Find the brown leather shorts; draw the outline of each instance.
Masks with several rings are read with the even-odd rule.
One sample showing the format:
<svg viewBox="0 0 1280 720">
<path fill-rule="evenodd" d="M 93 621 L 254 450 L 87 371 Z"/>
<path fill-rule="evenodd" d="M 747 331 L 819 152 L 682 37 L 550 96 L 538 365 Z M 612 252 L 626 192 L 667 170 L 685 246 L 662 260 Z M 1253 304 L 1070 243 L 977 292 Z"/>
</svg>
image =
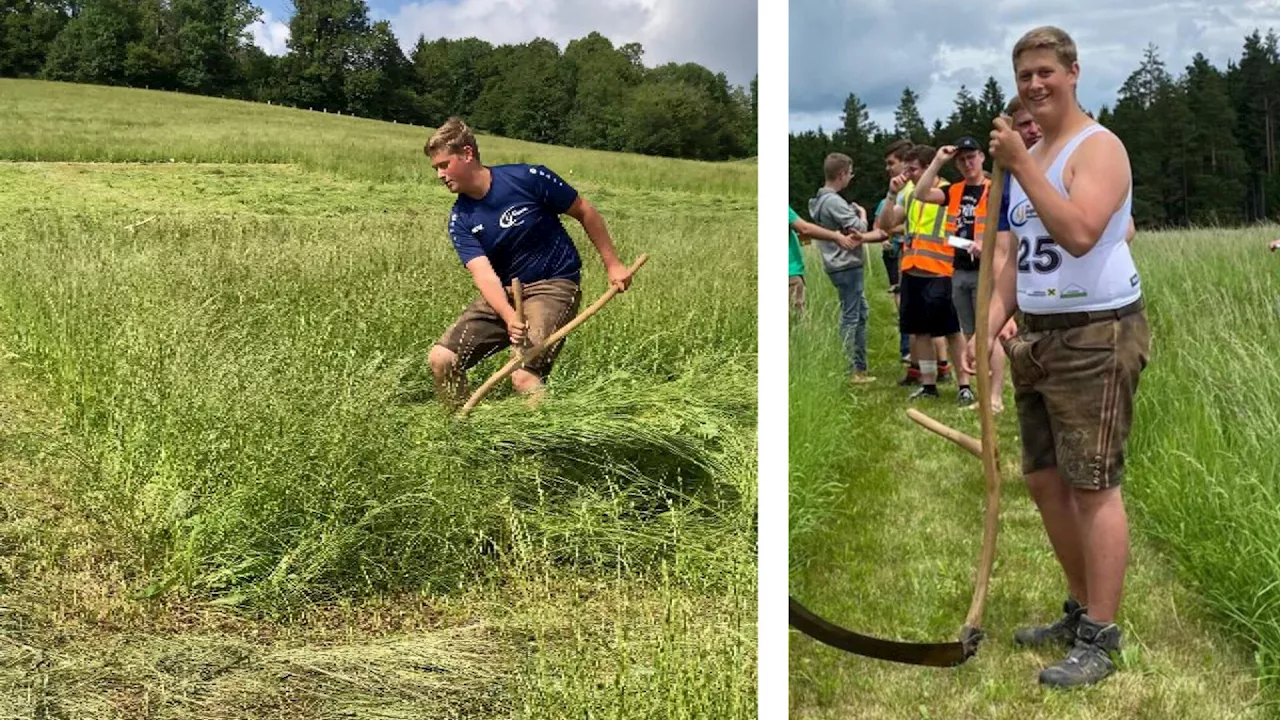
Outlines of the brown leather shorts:
<svg viewBox="0 0 1280 720">
<path fill-rule="evenodd" d="M 1142 370 L 1147 366 L 1150 348 L 1150 332 L 1140 300 L 1132 306 L 1102 313 L 1037 316 L 1024 316 L 1018 335 L 1004 343 L 1010 364 L 1022 442 L 1022 473 L 1055 467 L 1069 486 L 1085 489 L 1102 489 L 1118 486 L 1123 479 L 1125 446 L 1133 417 L 1133 402 Z"/>
<path fill-rule="evenodd" d="M 462 368 L 469 368 L 510 345 L 506 323 L 481 296 L 467 307 L 436 343 L 455 353 Z M 527 346 L 535 345 L 554 333 L 576 316 L 581 300 L 580 286 L 570 279 L 552 279 L 522 285 L 523 310 L 527 327 Z M 562 341 L 522 368 L 544 379 L 549 375 L 552 366 L 563 345 Z M 512 297 L 510 288 L 506 288 L 509 301 Z"/>
</svg>

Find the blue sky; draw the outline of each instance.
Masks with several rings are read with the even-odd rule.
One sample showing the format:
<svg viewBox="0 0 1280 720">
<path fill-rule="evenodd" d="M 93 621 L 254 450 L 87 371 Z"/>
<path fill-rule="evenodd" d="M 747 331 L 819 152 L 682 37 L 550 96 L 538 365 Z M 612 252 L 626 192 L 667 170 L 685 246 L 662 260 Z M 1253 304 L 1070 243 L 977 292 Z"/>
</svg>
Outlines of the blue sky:
<svg viewBox="0 0 1280 720">
<path fill-rule="evenodd" d="M 557 42 L 562 48 L 571 40 L 597 30 L 618 45 L 637 41 L 645 48 L 644 63 L 649 66 L 672 62 L 696 62 L 716 72 L 724 72 L 732 84 L 745 85 L 751 81 L 757 66 L 757 0 L 420 0 L 414 1 L 374 0 L 368 3 L 373 20 L 388 20 L 402 47 L 409 49 L 421 33 L 430 39 L 478 36 L 495 44 L 521 43 L 540 36 Z M 291 0 L 257 0 L 256 5 L 264 11 L 263 20 L 251 27 L 256 43 L 272 54 L 283 54 L 288 35 L 287 24 L 293 8 Z"/>
<path fill-rule="evenodd" d="M 920 107 L 927 124 L 950 115 L 956 93 L 963 84 L 977 95 L 988 76 L 995 76 L 1009 98 L 1014 89 L 1010 51 L 1020 35 L 1038 25 L 1056 25 L 1070 33 L 1079 47 L 1081 71 L 1079 95 L 1086 108 L 1096 111 L 1103 103 L 1113 106 L 1121 84 L 1138 66 L 1148 43 L 1156 44 L 1169 72 L 1177 76 L 1198 50 L 1223 71 L 1228 59 L 1239 59 L 1245 36 L 1256 27 L 1264 34 L 1270 26 L 1280 29 L 1280 0 L 1238 0 L 1210 3 L 1181 0 L 1073 0 L 1068 4 L 1045 3 L 1041 0 L 989 0 L 980 4 L 938 0 L 920 0 L 907 3 L 884 0 L 791 0 L 789 7 L 789 123 L 791 131 L 838 127 L 845 97 L 852 91 L 868 106 L 873 120 L 888 129 L 905 85 L 921 96 Z"/>
</svg>

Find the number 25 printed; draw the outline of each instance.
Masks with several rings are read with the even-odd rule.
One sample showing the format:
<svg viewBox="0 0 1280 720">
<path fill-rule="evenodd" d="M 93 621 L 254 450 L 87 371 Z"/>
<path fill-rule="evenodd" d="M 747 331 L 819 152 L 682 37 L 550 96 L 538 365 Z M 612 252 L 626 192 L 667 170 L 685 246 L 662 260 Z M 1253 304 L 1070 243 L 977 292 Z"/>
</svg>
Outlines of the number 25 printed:
<svg viewBox="0 0 1280 720">
<path fill-rule="evenodd" d="M 1056 244 L 1051 237 L 1041 236 L 1034 239 L 1034 251 L 1030 239 L 1026 237 L 1021 237 L 1019 243 L 1019 251 L 1017 268 L 1019 273 L 1027 273 L 1033 271 L 1042 274 L 1052 273 L 1061 265 L 1062 259 Z M 1030 261 L 1034 257 L 1034 264 Z"/>
</svg>

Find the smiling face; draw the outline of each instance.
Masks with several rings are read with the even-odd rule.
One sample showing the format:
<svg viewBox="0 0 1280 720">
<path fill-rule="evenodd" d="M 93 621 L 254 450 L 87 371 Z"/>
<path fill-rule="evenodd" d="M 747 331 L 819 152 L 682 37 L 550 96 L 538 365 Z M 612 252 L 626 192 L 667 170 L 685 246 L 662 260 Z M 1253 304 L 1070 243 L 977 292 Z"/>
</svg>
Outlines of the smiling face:
<svg viewBox="0 0 1280 720">
<path fill-rule="evenodd" d="M 1076 94 L 1079 72 L 1079 62 L 1073 62 L 1067 67 L 1053 50 L 1036 48 L 1022 52 L 1015 62 L 1015 75 L 1018 93 L 1023 105 L 1039 125 L 1043 125 L 1049 120 L 1062 117 L 1077 105 Z"/>
<path fill-rule="evenodd" d="M 920 162 L 915 159 L 905 161 L 903 170 L 906 174 L 908 179 L 912 182 L 918 182 L 923 173 L 923 168 Z"/>
</svg>

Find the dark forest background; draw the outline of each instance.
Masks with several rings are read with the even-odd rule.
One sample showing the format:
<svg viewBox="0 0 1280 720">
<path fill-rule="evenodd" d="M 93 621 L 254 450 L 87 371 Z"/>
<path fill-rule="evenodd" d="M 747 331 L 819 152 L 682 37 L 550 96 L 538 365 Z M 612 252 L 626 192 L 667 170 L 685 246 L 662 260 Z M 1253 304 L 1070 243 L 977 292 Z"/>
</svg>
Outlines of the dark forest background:
<svg viewBox="0 0 1280 720">
<path fill-rule="evenodd" d="M 565 49 L 544 38 L 517 45 L 493 45 L 480 39 L 419 39 L 406 56 L 386 21 L 371 22 L 365 0 L 294 0 L 287 54 L 275 58 L 253 44 L 247 28 L 261 13 L 249 0 L 0 0 L 0 77 L 20 77 L 160 89 L 281 104 L 433 127 L 458 114 L 478 129 L 506 137 L 587 148 L 709 160 L 751 157 L 756 154 L 756 80 L 747 88 L 729 85 L 725 75 L 691 63 L 644 67 L 640 44 L 615 45 L 597 32 L 569 42 Z"/>
<path fill-rule="evenodd" d="M 1089 110 L 1125 142 L 1133 169 L 1135 222 L 1145 228 L 1236 224 L 1280 219 L 1280 169 L 1277 165 L 1277 141 L 1280 137 L 1280 40 L 1273 31 L 1263 36 L 1256 30 L 1245 38 L 1241 57 L 1219 70 L 1200 53 L 1176 76 L 1167 68 L 1155 46 L 1149 45 L 1138 68 L 1129 75 L 1113 104 Z M 881 128 L 871 121 L 866 107 L 854 93 L 846 98 L 841 126 L 829 134 L 822 129 L 790 134 L 790 202 L 797 213 L 807 213 L 807 200 L 823 182 L 821 162 L 828 152 L 844 152 L 855 159 L 856 175 L 845 195 L 856 202 L 883 197 L 888 184 L 883 169 L 883 149 L 900 136 L 936 146 L 952 143 L 966 133 L 985 143 L 994 117 L 1003 110 L 1007 97 L 993 77 L 976 93 L 963 85 L 957 92 L 951 116 L 928 125 L 917 108 L 918 97 L 908 86 L 902 93 L 893 128 Z M 959 176 L 949 163 L 945 175 L 954 181 Z"/>
</svg>

